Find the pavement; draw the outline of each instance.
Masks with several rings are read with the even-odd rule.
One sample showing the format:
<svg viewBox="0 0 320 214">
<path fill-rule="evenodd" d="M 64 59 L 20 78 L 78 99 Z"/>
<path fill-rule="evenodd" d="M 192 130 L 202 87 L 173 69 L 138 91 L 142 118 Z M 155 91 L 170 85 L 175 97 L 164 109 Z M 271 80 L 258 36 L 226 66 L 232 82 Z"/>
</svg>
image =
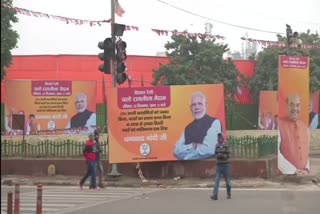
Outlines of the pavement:
<svg viewBox="0 0 320 214">
<path fill-rule="evenodd" d="M 121 175 L 116 177 L 106 176 L 104 183 L 105 187 L 134 187 L 138 188 L 145 187 L 170 188 L 204 188 L 213 187 L 214 182 L 214 178 L 183 178 L 179 177 L 153 180 L 149 179 L 142 180 L 138 177 L 130 177 Z M 320 188 L 320 174 L 318 175 L 296 175 L 286 176 L 284 175 L 275 177 L 271 179 L 251 178 L 231 179 L 232 187 L 237 188 L 307 188 L 305 187 Z M 44 186 L 53 185 L 62 186 L 64 185 L 69 186 L 78 186 L 81 176 L 74 176 L 54 175 L 50 176 L 38 175 L 27 176 L 23 175 L 1 175 L 1 185 L 5 185 L 14 186 L 17 182 L 21 185 L 34 185 L 41 184 Z M 224 180 L 221 181 L 221 186 L 225 186 Z M 89 182 L 89 178 L 86 183 L 86 186 Z"/>
<path fill-rule="evenodd" d="M 232 178 L 231 180 L 233 188 L 284 188 L 311 187 L 320 188 L 320 158 L 310 158 L 311 173 L 308 175 L 282 175 L 276 176 L 270 179 L 256 178 Z M 172 187 L 179 188 L 177 187 L 186 188 L 188 187 L 193 188 L 198 188 L 213 187 L 214 181 L 214 177 L 210 178 L 190 178 L 176 177 L 172 178 L 150 179 L 146 178 L 142 179 L 139 177 L 131 177 L 123 175 L 117 176 L 113 176 L 105 175 L 104 184 L 107 187 L 149 187 L 168 188 Z M 78 186 L 82 175 L 76 176 L 52 175 L 51 176 L 45 175 L 1 175 L 1 185 L 14 185 L 18 183 L 21 185 L 35 185 L 39 184 L 46 185 L 55 185 Z M 221 186 L 225 185 L 223 179 L 221 182 Z M 86 183 L 88 186 L 89 178 Z"/>
</svg>

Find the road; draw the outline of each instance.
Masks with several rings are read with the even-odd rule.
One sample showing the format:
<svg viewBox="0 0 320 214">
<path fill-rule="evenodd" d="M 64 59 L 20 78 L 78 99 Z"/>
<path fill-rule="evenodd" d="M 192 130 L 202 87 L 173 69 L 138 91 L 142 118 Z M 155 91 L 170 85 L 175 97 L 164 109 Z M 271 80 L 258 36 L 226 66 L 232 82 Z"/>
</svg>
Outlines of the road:
<svg viewBox="0 0 320 214">
<path fill-rule="evenodd" d="M 43 214 L 55 214 L 70 213 L 70 211 L 81 209 L 98 205 L 104 203 L 108 203 L 129 198 L 132 198 L 155 191 L 158 189 L 138 188 L 108 188 L 97 191 L 85 189 L 86 190 L 80 190 L 79 187 L 61 186 L 44 186 L 43 189 L 42 202 L 43 206 L 42 211 Z M 37 186 L 20 186 L 20 214 L 35 214 L 36 212 Z M 7 186 L 1 186 L 1 211 L 6 213 L 7 203 L 7 193 L 10 191 L 14 193 L 14 186 L 9 187 Z M 96 212 L 90 212 L 90 214 L 94 214 Z"/>
<path fill-rule="evenodd" d="M 113 188 L 109 187 L 100 191 L 93 191 L 87 190 L 81 191 L 75 187 L 44 187 L 43 194 L 43 213 L 58 214 L 104 214 L 108 213 L 117 214 L 186 214 L 203 214 L 219 212 L 220 213 L 255 214 L 314 214 L 319 213 L 320 207 L 319 199 L 320 197 L 320 188 L 314 187 L 287 189 L 233 189 L 231 200 L 226 199 L 225 189 L 221 189 L 218 201 L 213 201 L 209 199 L 212 190 L 208 188 L 170 188 L 166 189 L 154 188 Z M 21 214 L 35 213 L 36 201 L 36 187 L 21 187 L 21 194 L 20 198 L 21 202 Z M 6 199 L 7 191 L 14 191 L 14 187 L 2 186 L 1 196 L 1 207 L 2 211 L 6 212 Z"/>
</svg>

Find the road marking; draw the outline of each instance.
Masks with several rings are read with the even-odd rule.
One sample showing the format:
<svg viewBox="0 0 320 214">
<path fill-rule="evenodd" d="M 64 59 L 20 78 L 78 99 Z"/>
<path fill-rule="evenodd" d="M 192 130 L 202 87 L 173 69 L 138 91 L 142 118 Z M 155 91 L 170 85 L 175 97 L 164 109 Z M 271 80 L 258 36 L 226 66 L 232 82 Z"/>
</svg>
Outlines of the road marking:
<svg viewBox="0 0 320 214">
<path fill-rule="evenodd" d="M 43 190 L 42 200 L 43 208 L 42 206 L 43 213 L 52 214 L 62 214 L 79 210 L 81 209 L 115 201 L 120 200 L 137 197 L 138 196 L 147 194 L 153 192 L 157 191 L 160 189 L 148 188 L 106 188 L 99 191 L 87 190 L 80 190 L 74 187 L 68 188 L 61 186 L 59 187 L 50 188 L 44 187 Z M 37 191 L 27 191 L 31 189 L 29 188 L 36 189 L 36 186 L 23 186 L 23 188 L 20 188 L 20 213 L 36 213 L 36 205 Z M 1 211 L 6 212 L 7 195 L 3 192 L 1 202 Z M 29 192 L 23 192 L 24 190 Z"/>
</svg>

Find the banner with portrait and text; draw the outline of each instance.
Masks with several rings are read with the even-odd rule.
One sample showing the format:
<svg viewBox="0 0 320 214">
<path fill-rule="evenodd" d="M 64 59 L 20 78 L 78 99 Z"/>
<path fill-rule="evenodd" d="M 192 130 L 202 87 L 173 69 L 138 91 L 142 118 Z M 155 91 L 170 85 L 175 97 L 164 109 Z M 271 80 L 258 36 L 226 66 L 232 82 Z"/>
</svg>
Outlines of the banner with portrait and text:
<svg viewBox="0 0 320 214">
<path fill-rule="evenodd" d="M 279 112 L 278 155 L 278 169 L 284 174 L 308 174 L 310 170 L 309 159 L 309 58 L 304 56 L 287 56 L 283 55 L 279 57 L 278 103 Z"/>
<path fill-rule="evenodd" d="M 149 87 L 121 88 L 107 88 L 108 122 L 109 152 L 109 163 L 136 162 L 160 161 L 177 160 L 179 156 L 183 160 L 211 158 L 214 153 L 214 146 L 216 143 L 216 135 L 222 131 L 225 135 L 225 116 L 223 86 L 222 84 L 204 85 L 169 86 Z"/>
<path fill-rule="evenodd" d="M 260 91 L 259 100 L 259 110 L 258 125 L 258 129 L 263 130 L 277 130 L 278 128 L 278 104 L 277 91 Z"/>
<path fill-rule="evenodd" d="M 72 81 L 50 80 L 10 80 L 5 82 L 5 104 L 6 116 L 5 121 L 6 135 L 45 135 L 68 134 L 89 133 L 96 129 L 96 81 Z M 24 115 L 24 120 L 15 120 L 16 115 Z M 24 124 L 20 124 L 19 129 L 15 129 L 15 123 L 24 121 Z M 22 126 L 25 129 L 21 130 Z"/>
</svg>

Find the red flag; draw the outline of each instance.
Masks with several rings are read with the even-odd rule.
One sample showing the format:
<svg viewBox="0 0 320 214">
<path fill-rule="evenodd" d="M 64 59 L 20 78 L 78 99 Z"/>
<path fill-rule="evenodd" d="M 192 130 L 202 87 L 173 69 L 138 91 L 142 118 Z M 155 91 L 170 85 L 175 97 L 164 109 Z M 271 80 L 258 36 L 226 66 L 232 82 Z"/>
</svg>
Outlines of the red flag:
<svg viewBox="0 0 320 214">
<path fill-rule="evenodd" d="M 122 16 L 125 12 L 125 11 L 121 6 L 118 1 L 119 0 L 116 0 L 115 5 L 115 12 L 119 17 L 123 17 Z"/>
</svg>

